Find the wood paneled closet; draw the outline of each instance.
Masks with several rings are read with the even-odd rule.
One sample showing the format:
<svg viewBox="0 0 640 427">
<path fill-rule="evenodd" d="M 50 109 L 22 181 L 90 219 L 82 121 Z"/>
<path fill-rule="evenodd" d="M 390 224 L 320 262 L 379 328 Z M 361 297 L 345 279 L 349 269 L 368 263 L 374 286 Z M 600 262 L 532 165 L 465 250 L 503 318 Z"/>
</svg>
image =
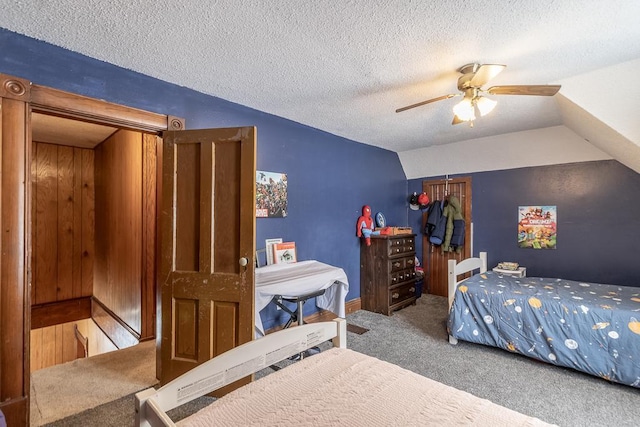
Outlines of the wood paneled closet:
<svg viewBox="0 0 640 427">
<path fill-rule="evenodd" d="M 71 121 L 62 119 L 53 120 L 34 113 L 34 127 L 44 122 L 58 128 L 44 132 L 38 127 L 34 128 L 33 135 L 48 142 L 32 142 L 31 182 L 32 186 L 32 285 L 31 290 L 32 312 L 32 330 L 43 329 L 40 341 L 32 342 L 31 355 L 39 354 L 43 360 L 62 362 L 73 360 L 73 353 L 67 350 L 64 357 L 50 357 L 55 349 L 68 348 L 75 335 L 73 328 L 57 328 L 55 335 L 43 328 L 91 318 L 116 348 L 124 348 L 154 336 L 154 315 L 153 293 L 155 276 L 156 158 L 156 137 L 141 132 L 114 128 L 105 129 L 110 133 L 104 140 L 94 143 L 100 136 L 90 129 L 84 129 L 86 137 L 66 135 L 79 131 Z M 149 302 L 142 310 L 142 302 L 149 291 Z M 48 363 L 39 363 L 40 367 L 46 367 Z"/>
<path fill-rule="evenodd" d="M 0 407 L 9 425 L 28 425 L 30 373 L 31 330 L 60 330 L 62 336 L 69 327 L 50 327 L 91 318 L 117 346 L 124 347 L 155 336 L 155 289 L 157 170 L 161 147 L 160 131 L 183 129 L 185 122 L 176 118 L 117 105 L 33 84 L 26 79 L 0 74 L 0 245 L 0 384 Z M 53 345 L 62 354 L 74 353 L 68 347 Z"/>
</svg>

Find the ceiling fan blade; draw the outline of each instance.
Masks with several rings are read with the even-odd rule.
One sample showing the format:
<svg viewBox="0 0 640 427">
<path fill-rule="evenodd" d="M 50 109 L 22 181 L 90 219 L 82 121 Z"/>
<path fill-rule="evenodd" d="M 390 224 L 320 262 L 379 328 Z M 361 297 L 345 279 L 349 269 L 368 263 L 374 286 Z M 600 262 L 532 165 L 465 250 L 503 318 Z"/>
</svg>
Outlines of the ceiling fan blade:
<svg viewBox="0 0 640 427">
<path fill-rule="evenodd" d="M 410 109 L 424 105 L 442 100 L 448 99 L 456 96 L 460 96 L 457 94 L 447 94 L 449 95 L 445 95 L 435 98 L 431 99 L 407 106 L 400 108 L 396 110 L 396 113 L 402 112 L 407 110 Z"/>
<path fill-rule="evenodd" d="M 470 81 L 470 87 L 480 87 L 486 84 L 490 80 L 496 76 L 503 71 L 506 66 L 498 64 L 484 64 L 479 67 Z"/>
<path fill-rule="evenodd" d="M 487 92 L 493 95 L 525 95 L 548 96 L 552 96 L 556 94 L 562 86 L 558 85 L 508 85 L 506 86 L 495 86 L 488 89 Z"/>
</svg>

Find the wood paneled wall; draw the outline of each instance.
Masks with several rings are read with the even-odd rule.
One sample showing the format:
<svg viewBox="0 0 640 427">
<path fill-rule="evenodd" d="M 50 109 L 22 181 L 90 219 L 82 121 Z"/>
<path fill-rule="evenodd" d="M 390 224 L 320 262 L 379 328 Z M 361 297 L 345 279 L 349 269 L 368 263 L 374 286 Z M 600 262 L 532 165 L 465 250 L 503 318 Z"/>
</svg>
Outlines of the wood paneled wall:
<svg viewBox="0 0 640 427">
<path fill-rule="evenodd" d="M 140 338 L 153 337 L 155 329 L 149 310 L 155 313 L 155 304 L 145 305 L 142 313 L 143 303 L 155 295 L 155 244 L 156 240 L 155 223 L 156 210 L 155 187 L 156 137 L 129 130 L 120 130 L 95 148 L 96 224 L 96 250 L 93 295 L 104 306 Z"/>
<path fill-rule="evenodd" d="M 140 306 L 141 302 L 141 274 L 142 186 L 142 133 L 122 130 L 115 133 L 96 148 L 95 168 L 96 200 L 96 251 L 94 296 L 137 333 L 141 332 Z"/>
<path fill-rule="evenodd" d="M 94 245 L 94 150 L 34 142 L 31 173 L 32 185 L 32 269 L 33 273 L 31 293 L 31 304 L 35 305 L 91 296 L 93 279 Z"/>
<path fill-rule="evenodd" d="M 77 321 L 31 330 L 31 348 L 30 352 L 31 372 L 59 364 L 75 360 L 77 356 L 77 342 L 75 331 L 76 324 L 79 331 L 88 340 L 88 357 L 118 349 L 97 326 L 90 318 Z"/>
<path fill-rule="evenodd" d="M 79 316 L 64 318 L 67 313 L 62 305 L 74 299 L 95 296 L 114 316 L 113 322 L 119 322 L 132 331 L 135 340 L 153 337 L 155 332 L 156 170 L 157 136 L 121 129 L 93 150 L 33 142 L 32 179 L 33 257 L 32 307 L 40 313 L 44 307 L 54 311 L 59 308 L 64 321 L 77 320 Z M 40 326 L 55 324 L 45 320 Z M 112 323 L 108 326 L 106 330 L 115 329 Z"/>
<path fill-rule="evenodd" d="M 31 372 L 44 368 L 75 360 L 77 356 L 75 331 L 74 327 L 75 321 L 43 328 L 32 329 L 30 339 L 31 343 L 30 356 L 30 360 Z"/>
</svg>

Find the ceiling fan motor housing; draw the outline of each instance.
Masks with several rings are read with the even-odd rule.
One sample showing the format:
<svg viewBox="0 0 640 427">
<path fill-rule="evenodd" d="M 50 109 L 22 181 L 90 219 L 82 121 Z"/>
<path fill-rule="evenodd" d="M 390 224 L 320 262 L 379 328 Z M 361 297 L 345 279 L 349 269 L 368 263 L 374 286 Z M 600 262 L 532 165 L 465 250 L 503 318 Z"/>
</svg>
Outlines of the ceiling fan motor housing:
<svg viewBox="0 0 640 427">
<path fill-rule="evenodd" d="M 461 67 L 457 71 L 463 74 L 458 79 L 457 86 L 459 90 L 464 92 L 466 88 L 467 89 L 471 87 L 471 81 L 475 75 L 476 72 L 480 64 L 473 63 L 467 64 Z"/>
</svg>

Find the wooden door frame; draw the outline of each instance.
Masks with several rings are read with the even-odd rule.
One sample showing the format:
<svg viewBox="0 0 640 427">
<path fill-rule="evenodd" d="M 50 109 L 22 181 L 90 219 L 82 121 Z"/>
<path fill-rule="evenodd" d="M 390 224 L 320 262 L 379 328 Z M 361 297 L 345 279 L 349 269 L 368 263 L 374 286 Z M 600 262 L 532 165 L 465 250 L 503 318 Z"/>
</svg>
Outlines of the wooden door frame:
<svg viewBox="0 0 640 427">
<path fill-rule="evenodd" d="M 31 297 L 31 192 L 30 167 L 32 155 L 31 134 L 31 112 L 39 112 L 94 123 L 158 134 L 167 130 L 183 130 L 185 125 L 183 119 L 124 106 L 47 87 L 33 84 L 28 80 L 0 73 L 0 107 L 5 98 L 9 102 L 18 101 L 24 104 L 24 116 L 8 118 L 15 120 L 24 120 L 24 126 L 10 134 L 5 134 L 5 125 L 0 114 L 0 150 L 4 151 L 13 146 L 24 152 L 16 153 L 16 148 L 12 150 L 20 161 L 21 177 L 2 177 L 0 197 L 5 200 L 5 191 L 13 203 L 0 203 L 0 216 L 10 221 L 11 233 L 20 240 L 18 249 L 11 248 L 12 253 L 5 259 L 3 246 L 2 272 L 0 287 L 0 301 L 3 311 L 0 321 L 0 338 L 12 344 L 0 350 L 0 407 L 6 415 L 8 425 L 27 425 L 29 421 Z M 157 176 L 162 176 L 161 168 L 157 167 Z M 22 366 L 22 372 L 15 372 L 18 366 Z M 161 162 L 161 146 L 157 161 Z"/>
</svg>

